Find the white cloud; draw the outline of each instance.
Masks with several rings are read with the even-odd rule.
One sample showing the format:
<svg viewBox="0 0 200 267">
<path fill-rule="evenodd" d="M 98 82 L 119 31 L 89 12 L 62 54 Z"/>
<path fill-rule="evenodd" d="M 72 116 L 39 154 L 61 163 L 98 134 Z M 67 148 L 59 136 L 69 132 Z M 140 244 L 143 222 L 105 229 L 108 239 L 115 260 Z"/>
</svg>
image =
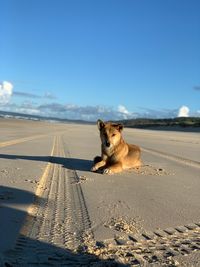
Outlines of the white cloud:
<svg viewBox="0 0 200 267">
<path fill-rule="evenodd" d="M 122 119 L 127 119 L 135 117 L 133 113 L 129 112 L 125 106 L 121 105 L 119 105 L 117 111 L 119 113 L 120 117 L 124 118 Z"/>
<path fill-rule="evenodd" d="M 118 112 L 125 114 L 130 114 L 128 110 L 127 110 L 125 106 L 121 105 L 119 105 L 118 108 Z"/>
<path fill-rule="evenodd" d="M 4 104 L 8 103 L 12 94 L 13 86 L 10 82 L 6 81 L 4 81 L 0 83 L 0 103 L 3 104 Z"/>
<path fill-rule="evenodd" d="M 176 116 L 181 117 L 189 117 L 189 111 L 190 111 L 188 107 L 186 106 L 181 106 L 178 111 L 178 115 Z"/>
</svg>

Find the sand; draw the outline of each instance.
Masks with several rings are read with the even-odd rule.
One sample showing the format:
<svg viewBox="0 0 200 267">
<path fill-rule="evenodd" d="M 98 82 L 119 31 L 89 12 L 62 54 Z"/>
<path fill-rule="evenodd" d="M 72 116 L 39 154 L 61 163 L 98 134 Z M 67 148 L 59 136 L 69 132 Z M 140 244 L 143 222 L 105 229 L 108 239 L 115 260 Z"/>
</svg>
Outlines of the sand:
<svg viewBox="0 0 200 267">
<path fill-rule="evenodd" d="M 131 170 L 115 175 L 105 175 L 90 172 L 93 157 L 100 154 L 100 143 L 99 134 L 96 126 L 88 125 L 64 124 L 7 119 L 0 119 L 0 253 L 0 266 L 151 266 L 198 266 L 200 259 L 200 140 L 200 133 L 125 129 L 123 134 L 127 142 L 141 145 L 143 166 L 139 169 Z"/>
</svg>

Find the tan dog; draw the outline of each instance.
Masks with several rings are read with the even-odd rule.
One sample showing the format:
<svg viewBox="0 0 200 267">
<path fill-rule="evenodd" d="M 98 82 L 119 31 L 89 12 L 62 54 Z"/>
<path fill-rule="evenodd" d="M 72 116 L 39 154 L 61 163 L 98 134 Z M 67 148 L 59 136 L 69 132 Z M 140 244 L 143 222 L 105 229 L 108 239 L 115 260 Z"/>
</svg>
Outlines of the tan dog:
<svg viewBox="0 0 200 267">
<path fill-rule="evenodd" d="M 141 151 L 139 147 L 135 145 L 131 144 L 127 144 L 124 140 L 122 136 L 123 125 L 114 123 L 105 123 L 98 119 L 97 124 L 100 132 L 101 144 L 101 157 L 95 157 L 94 161 L 94 165 L 91 170 L 93 171 L 102 170 L 104 174 L 111 174 L 118 173 L 124 170 L 141 166 L 141 161 L 140 157 L 141 155 Z"/>
</svg>

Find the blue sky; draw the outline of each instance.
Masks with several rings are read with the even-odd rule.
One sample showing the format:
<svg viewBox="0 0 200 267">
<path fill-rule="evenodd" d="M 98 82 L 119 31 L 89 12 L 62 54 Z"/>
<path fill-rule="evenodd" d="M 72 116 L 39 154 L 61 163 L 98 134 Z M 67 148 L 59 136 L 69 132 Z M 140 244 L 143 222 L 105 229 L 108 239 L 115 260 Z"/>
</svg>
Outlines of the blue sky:
<svg viewBox="0 0 200 267">
<path fill-rule="evenodd" d="M 7 110 L 67 118 L 95 120 L 100 117 L 104 119 L 113 119 L 137 117 L 175 117 L 179 115 L 188 116 L 200 116 L 200 0 L 194 0 L 119 0 L 0 0 L 0 31 L 1 35 L 0 50 L 0 110 Z"/>
</svg>

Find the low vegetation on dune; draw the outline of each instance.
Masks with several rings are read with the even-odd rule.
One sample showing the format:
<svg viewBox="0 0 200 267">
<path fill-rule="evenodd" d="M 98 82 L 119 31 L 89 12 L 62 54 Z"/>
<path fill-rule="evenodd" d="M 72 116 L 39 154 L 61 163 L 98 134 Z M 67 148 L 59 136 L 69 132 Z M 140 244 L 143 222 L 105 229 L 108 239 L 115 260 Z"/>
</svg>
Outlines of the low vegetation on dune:
<svg viewBox="0 0 200 267">
<path fill-rule="evenodd" d="M 180 118 L 162 119 L 150 119 L 142 118 L 125 120 L 119 121 L 126 127 L 145 128 L 165 127 L 179 127 L 183 128 L 194 127 L 200 127 L 200 118 L 198 117 L 178 117 Z"/>
</svg>

